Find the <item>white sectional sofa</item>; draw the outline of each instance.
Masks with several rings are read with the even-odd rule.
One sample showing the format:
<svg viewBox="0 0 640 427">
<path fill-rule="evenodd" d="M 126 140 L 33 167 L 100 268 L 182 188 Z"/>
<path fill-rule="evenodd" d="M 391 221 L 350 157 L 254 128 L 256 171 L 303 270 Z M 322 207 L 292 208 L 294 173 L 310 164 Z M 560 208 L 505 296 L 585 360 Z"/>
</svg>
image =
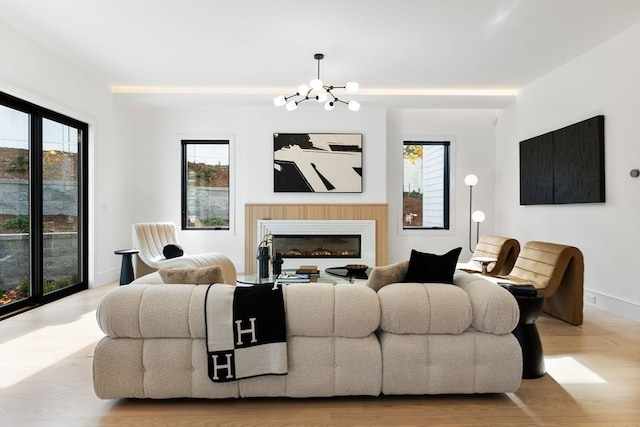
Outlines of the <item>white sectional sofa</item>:
<svg viewBox="0 0 640 427">
<path fill-rule="evenodd" d="M 522 371 L 522 354 L 516 338 L 510 333 L 516 326 L 519 314 L 516 301 L 507 291 L 481 278 L 457 271 L 452 284 L 393 283 L 395 275 L 388 272 L 404 268 L 402 263 L 377 271 L 367 283 L 350 284 L 298 283 L 283 288 L 287 334 L 288 374 L 283 376 L 270 375 L 223 383 L 213 383 L 207 375 L 204 311 L 203 307 L 207 286 L 176 284 L 134 284 L 117 288 L 105 296 L 98 306 L 97 321 L 106 335 L 95 348 L 93 363 L 94 388 L 97 396 L 104 399 L 127 398 L 230 398 L 268 396 L 302 397 L 395 394 L 491 393 L 513 392 L 519 388 Z"/>
</svg>

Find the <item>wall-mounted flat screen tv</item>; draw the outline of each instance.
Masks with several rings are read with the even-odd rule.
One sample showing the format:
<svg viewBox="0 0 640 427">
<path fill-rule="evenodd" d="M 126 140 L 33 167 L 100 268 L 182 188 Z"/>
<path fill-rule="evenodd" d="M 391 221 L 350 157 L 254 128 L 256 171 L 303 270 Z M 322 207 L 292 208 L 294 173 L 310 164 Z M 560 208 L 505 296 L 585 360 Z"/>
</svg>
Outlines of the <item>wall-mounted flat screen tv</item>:
<svg viewBox="0 0 640 427">
<path fill-rule="evenodd" d="M 604 116 L 600 115 L 575 124 L 544 134 L 520 142 L 520 205 L 551 204 L 590 203 L 605 202 L 604 134 Z"/>
</svg>

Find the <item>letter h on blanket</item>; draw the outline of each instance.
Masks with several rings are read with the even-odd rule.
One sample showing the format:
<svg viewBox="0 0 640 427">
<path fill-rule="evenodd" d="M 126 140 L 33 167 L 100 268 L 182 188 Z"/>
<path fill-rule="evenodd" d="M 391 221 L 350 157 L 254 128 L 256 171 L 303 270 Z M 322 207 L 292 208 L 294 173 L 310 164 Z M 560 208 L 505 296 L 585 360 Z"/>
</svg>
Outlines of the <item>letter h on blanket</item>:
<svg viewBox="0 0 640 427">
<path fill-rule="evenodd" d="M 208 373 L 211 380 L 215 382 L 224 382 L 263 375 L 282 375 L 287 373 L 286 325 L 282 286 L 269 287 L 265 286 L 242 287 L 220 284 L 215 284 L 208 287 L 205 302 L 205 314 L 207 345 Z"/>
</svg>

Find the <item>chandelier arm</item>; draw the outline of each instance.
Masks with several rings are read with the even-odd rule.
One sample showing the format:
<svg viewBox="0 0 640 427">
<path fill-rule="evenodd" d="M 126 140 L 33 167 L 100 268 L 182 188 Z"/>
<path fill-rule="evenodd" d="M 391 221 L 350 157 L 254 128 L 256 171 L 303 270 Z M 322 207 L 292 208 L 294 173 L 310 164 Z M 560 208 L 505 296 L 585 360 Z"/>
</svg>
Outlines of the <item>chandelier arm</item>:
<svg viewBox="0 0 640 427">
<path fill-rule="evenodd" d="M 351 86 L 348 81 L 344 86 L 323 85 L 320 76 L 320 62 L 324 57 L 322 53 L 318 53 L 313 56 L 317 61 L 317 82 L 312 80 L 312 87 L 308 87 L 305 85 L 301 85 L 297 92 L 288 96 L 275 97 L 277 98 L 273 100 L 277 107 L 287 104 L 287 110 L 294 110 L 295 107 L 289 109 L 289 104 L 294 103 L 296 106 L 301 103 L 310 99 L 316 100 L 320 102 L 325 102 L 326 98 L 321 91 L 323 90 L 331 97 L 326 105 L 330 105 L 330 107 L 324 107 L 330 111 L 335 103 L 341 103 L 347 105 L 351 111 L 359 111 L 359 103 L 353 101 L 351 102 L 343 101 L 333 94 L 333 89 L 347 89 L 347 86 Z M 351 92 L 357 90 L 357 88 L 346 91 Z M 300 88 L 304 88 L 307 90 L 300 92 Z M 284 98 L 285 104 L 281 103 Z M 300 97 L 297 99 L 294 97 Z M 354 104 L 352 109 L 352 103 Z"/>
<path fill-rule="evenodd" d="M 325 91 L 335 100 L 337 100 L 337 97 L 333 94 L 332 90 L 334 89 L 334 86 L 324 86 Z"/>
</svg>

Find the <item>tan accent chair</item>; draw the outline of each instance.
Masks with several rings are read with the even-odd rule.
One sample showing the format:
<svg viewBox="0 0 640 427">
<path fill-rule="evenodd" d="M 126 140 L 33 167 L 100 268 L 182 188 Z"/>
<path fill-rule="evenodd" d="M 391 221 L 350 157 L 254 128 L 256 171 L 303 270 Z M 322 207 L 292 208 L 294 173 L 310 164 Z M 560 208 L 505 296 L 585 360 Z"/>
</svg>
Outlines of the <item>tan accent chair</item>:
<svg viewBox="0 0 640 427">
<path fill-rule="evenodd" d="M 163 256 L 163 247 L 169 244 L 179 244 L 175 224 L 170 222 L 156 222 L 152 223 L 136 223 L 132 225 L 132 232 L 133 248 L 140 250 L 136 257 L 135 274 L 136 279 L 149 275 L 160 269 L 195 267 L 202 267 L 214 265 L 221 265 L 225 283 L 235 284 L 237 279 L 237 273 L 233 262 L 223 254 L 214 252 L 190 255 L 186 253 L 182 256 L 168 259 Z M 157 283 L 162 283 L 162 279 L 153 277 L 152 281 L 158 279 Z M 147 283 L 148 281 L 135 281 L 139 283 Z"/>
<path fill-rule="evenodd" d="M 510 274 L 499 277 L 515 283 L 531 283 L 540 291 L 544 293 L 545 297 L 543 312 L 573 325 L 581 325 L 583 321 L 584 260 L 582 252 L 576 247 L 548 242 L 530 241 L 525 244 L 520 253 Z"/>
<path fill-rule="evenodd" d="M 487 267 L 487 275 L 493 276 L 509 274 L 513 267 L 520 251 L 520 245 L 518 241 L 512 238 L 494 235 L 482 235 L 477 245 L 470 261 L 466 263 L 459 263 L 457 268 L 469 272 L 482 272 L 482 264 L 472 259 L 478 257 L 484 257 L 497 259 L 496 263 L 490 263 Z"/>
</svg>

